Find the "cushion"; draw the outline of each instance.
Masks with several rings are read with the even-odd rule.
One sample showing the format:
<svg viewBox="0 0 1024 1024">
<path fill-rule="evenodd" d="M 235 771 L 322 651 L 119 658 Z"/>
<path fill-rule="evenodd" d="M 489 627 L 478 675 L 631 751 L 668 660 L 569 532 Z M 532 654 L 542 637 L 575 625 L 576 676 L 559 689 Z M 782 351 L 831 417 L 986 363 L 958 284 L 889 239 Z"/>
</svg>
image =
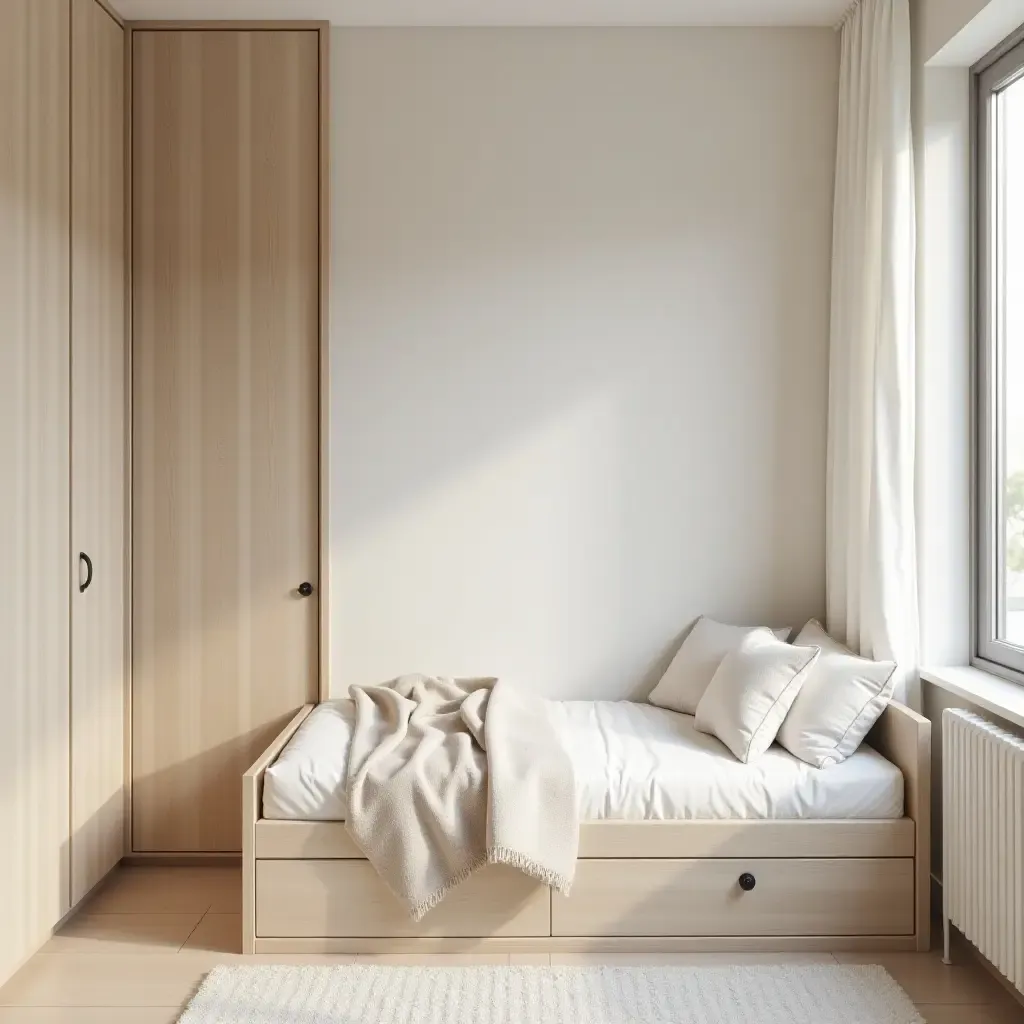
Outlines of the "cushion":
<svg viewBox="0 0 1024 1024">
<path fill-rule="evenodd" d="M 743 638 L 738 648 L 728 653 L 723 659 L 696 709 L 695 725 L 698 730 L 716 736 L 741 762 L 748 763 L 762 756 L 771 745 L 819 654 L 819 648 L 791 645 L 781 641 L 768 630 L 756 630 Z"/>
<path fill-rule="evenodd" d="M 704 616 L 698 619 L 661 679 L 647 699 L 652 704 L 686 714 L 693 715 L 702 696 L 725 655 L 739 646 L 744 637 L 759 627 L 726 625 Z M 791 631 L 787 628 L 773 631 L 780 641 L 787 640 Z"/>
<path fill-rule="evenodd" d="M 778 734 L 778 741 L 795 756 L 818 769 L 842 762 L 854 753 L 891 699 L 895 684 L 895 662 L 876 662 L 858 656 L 829 636 L 817 621 L 811 620 L 799 634 L 795 644 L 817 646 L 822 650 Z"/>
</svg>

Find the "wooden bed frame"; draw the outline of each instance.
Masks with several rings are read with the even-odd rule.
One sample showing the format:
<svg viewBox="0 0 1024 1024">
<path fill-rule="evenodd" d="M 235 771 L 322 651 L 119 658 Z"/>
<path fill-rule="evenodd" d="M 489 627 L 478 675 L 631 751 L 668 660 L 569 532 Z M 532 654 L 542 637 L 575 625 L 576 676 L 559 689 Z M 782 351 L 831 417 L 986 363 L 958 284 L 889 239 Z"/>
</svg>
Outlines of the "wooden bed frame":
<svg viewBox="0 0 1024 1024">
<path fill-rule="evenodd" d="M 269 820 L 262 818 L 263 775 L 315 705 L 303 707 L 243 778 L 243 953 L 499 952 L 925 950 L 930 946 L 930 722 L 901 704 L 889 704 L 867 742 L 902 770 L 905 781 L 905 818 L 890 820 L 597 821 L 580 824 L 579 862 L 571 897 L 563 897 L 508 868 L 484 867 L 418 924 L 412 922 L 347 835 L 344 823 Z M 745 891 L 739 878 L 752 874 L 755 886 Z"/>
</svg>

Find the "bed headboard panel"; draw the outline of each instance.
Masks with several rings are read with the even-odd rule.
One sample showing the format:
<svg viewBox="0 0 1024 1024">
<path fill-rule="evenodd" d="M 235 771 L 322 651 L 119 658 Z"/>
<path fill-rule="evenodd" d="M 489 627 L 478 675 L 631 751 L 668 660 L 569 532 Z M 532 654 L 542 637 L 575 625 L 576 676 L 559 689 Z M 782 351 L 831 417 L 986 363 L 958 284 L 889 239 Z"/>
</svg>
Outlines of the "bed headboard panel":
<svg viewBox="0 0 1024 1024">
<path fill-rule="evenodd" d="M 905 814 L 915 821 L 916 895 L 916 922 L 920 948 L 928 948 L 930 921 L 931 876 L 930 862 L 931 838 L 931 721 L 902 704 L 891 701 L 867 737 L 867 743 L 901 769 L 904 779 Z"/>
</svg>

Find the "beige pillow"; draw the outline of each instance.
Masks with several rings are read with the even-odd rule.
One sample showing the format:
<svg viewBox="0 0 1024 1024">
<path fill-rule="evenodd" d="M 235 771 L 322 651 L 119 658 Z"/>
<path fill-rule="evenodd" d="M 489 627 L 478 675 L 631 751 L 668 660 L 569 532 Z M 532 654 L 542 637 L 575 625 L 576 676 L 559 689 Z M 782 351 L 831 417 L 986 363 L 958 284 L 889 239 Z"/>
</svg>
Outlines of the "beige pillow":
<svg viewBox="0 0 1024 1024">
<path fill-rule="evenodd" d="M 696 708 L 695 726 L 698 730 L 715 736 L 729 748 L 740 761 L 747 763 L 760 757 L 771 745 L 819 654 L 819 648 L 793 645 L 780 641 L 769 630 L 757 630 L 745 637 L 738 648 L 725 656 Z"/>
<path fill-rule="evenodd" d="M 824 768 L 841 762 L 854 753 L 891 699 L 895 683 L 895 662 L 874 662 L 858 656 L 829 636 L 817 621 L 812 620 L 803 629 L 795 642 L 801 645 L 813 645 L 821 648 L 821 654 L 808 676 L 778 734 L 779 743 L 800 759 L 818 768 Z"/>
<path fill-rule="evenodd" d="M 663 676 L 648 698 L 649 703 L 685 714 L 694 714 L 698 704 L 725 655 L 739 646 L 744 637 L 760 627 L 727 625 L 704 616 L 698 619 Z M 780 641 L 787 640 L 791 630 L 787 628 L 773 631 Z"/>
</svg>

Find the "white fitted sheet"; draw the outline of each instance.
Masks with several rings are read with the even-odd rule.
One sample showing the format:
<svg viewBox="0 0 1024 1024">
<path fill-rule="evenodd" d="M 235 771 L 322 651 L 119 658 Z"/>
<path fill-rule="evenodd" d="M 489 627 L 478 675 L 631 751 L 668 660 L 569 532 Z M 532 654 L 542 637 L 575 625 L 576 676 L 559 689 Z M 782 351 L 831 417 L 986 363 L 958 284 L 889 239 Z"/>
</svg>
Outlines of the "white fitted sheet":
<svg viewBox="0 0 1024 1024">
<path fill-rule="evenodd" d="M 819 771 L 775 745 L 752 765 L 739 762 L 716 738 L 696 732 L 693 717 L 645 704 L 626 702 L 551 702 L 554 723 L 573 761 L 581 820 L 787 819 L 812 818 L 898 818 L 903 816 L 903 778 L 900 770 L 866 745 L 845 761 Z M 350 700 L 334 700 L 317 706 L 264 777 L 263 817 L 296 820 L 344 820 L 348 812 L 345 791 L 348 754 L 355 709 Z"/>
<path fill-rule="evenodd" d="M 812 818 L 898 818 L 903 816 L 903 777 L 899 769 L 866 745 L 844 762 L 819 771 L 776 744 L 752 764 L 741 763 L 718 739 L 696 731 L 693 717 L 646 704 L 604 701 L 555 703 L 552 707 L 559 733 L 574 763 L 581 820 L 783 819 Z"/>
</svg>

